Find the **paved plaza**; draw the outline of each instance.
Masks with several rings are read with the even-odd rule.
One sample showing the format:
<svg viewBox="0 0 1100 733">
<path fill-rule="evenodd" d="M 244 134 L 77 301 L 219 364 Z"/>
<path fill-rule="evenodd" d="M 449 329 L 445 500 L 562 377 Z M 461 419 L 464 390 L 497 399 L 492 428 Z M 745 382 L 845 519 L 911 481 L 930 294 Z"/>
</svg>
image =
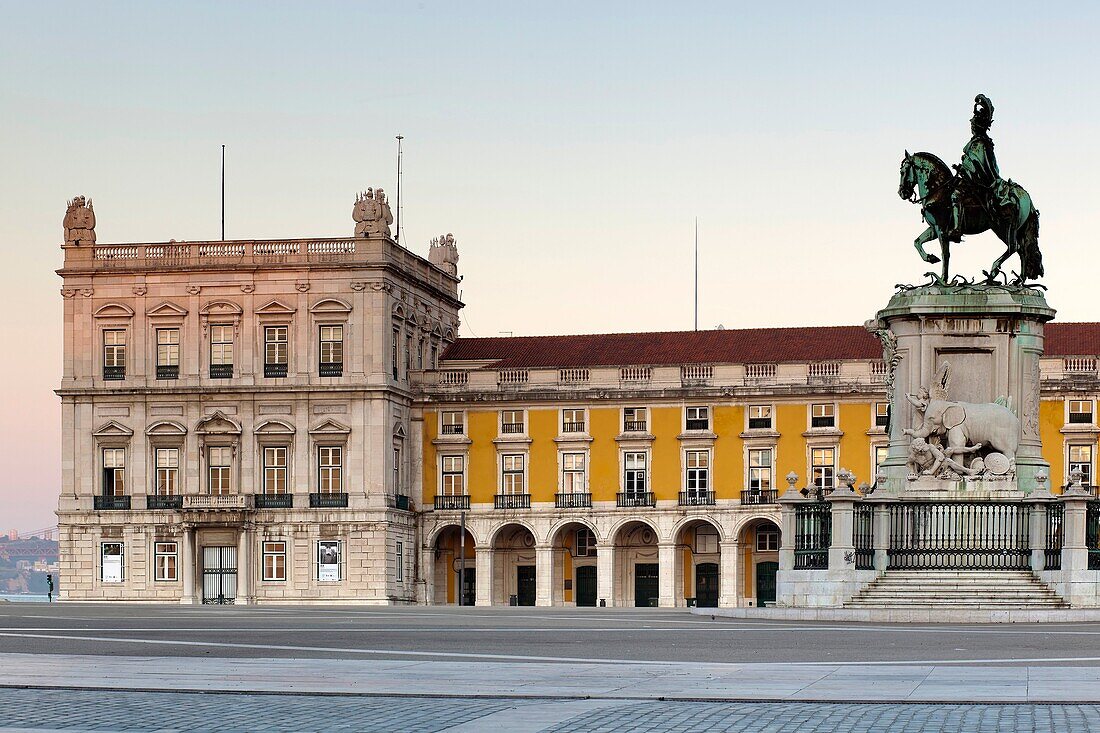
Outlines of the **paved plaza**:
<svg viewBox="0 0 1100 733">
<path fill-rule="evenodd" d="M 397 608 L 108 606 L 71 604 L 0 604 L 0 730 L 153 730 L 544 731 L 775 731 L 858 730 L 909 731 L 1100 731 L 1100 624 L 992 625 L 886 625 L 730 620 L 661 609 Z"/>
</svg>

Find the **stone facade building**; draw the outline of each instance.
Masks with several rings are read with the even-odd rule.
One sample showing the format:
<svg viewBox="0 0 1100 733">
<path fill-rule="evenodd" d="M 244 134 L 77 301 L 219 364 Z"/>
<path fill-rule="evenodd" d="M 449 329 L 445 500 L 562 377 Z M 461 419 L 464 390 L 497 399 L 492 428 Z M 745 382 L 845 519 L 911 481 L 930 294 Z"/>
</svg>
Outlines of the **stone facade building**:
<svg viewBox="0 0 1100 733">
<path fill-rule="evenodd" d="M 64 247 L 65 359 L 63 385 L 63 486 L 58 508 L 65 598 L 73 600 L 522 604 L 553 605 L 758 605 L 774 600 L 781 538 L 778 498 L 788 485 L 834 487 L 843 468 L 872 484 L 886 453 L 886 395 L 881 345 L 863 326 L 458 340 L 457 248 L 451 235 L 436 240 L 427 261 L 399 246 L 384 233 L 387 208 L 380 192 L 356 202 L 357 238 L 99 245 L 90 230 L 79 230 Z M 1100 324 L 1048 324 L 1039 429 L 1055 490 L 1077 468 L 1094 484 Z"/>
</svg>

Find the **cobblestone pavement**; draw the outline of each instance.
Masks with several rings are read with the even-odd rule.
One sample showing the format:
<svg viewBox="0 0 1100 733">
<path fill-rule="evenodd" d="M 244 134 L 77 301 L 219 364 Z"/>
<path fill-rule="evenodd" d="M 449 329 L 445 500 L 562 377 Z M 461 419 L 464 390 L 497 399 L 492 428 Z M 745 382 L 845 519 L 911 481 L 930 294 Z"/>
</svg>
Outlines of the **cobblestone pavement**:
<svg viewBox="0 0 1100 733">
<path fill-rule="evenodd" d="M 726 703 L 654 701 L 558 701 L 510 699 L 465 699 L 430 697 L 390 697 L 215 694 L 24 689 L 0 689 L 0 731 L 35 730 L 100 731 L 307 731 L 408 732 L 506 730 L 515 732 L 594 733 L 629 731 L 698 733 L 857 731 L 861 733 L 904 733 L 922 731 L 973 733 L 1065 733 L 1100 730 L 1100 705 L 992 705 L 776 703 Z M 546 709 L 559 711 L 547 725 Z M 577 713 L 576 706 L 595 705 Z"/>
</svg>

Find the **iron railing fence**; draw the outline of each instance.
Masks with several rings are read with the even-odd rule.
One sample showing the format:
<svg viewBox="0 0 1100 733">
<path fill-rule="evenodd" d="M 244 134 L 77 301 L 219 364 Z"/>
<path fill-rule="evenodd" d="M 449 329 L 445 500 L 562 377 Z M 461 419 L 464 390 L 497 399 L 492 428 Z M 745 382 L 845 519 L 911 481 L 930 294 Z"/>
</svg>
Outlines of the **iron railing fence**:
<svg viewBox="0 0 1100 733">
<path fill-rule="evenodd" d="M 890 535 L 888 551 L 888 567 L 915 569 L 986 569 L 993 570 L 1026 569 L 1030 568 L 1030 506 L 1021 503 L 957 502 L 907 502 L 890 506 Z"/>
<path fill-rule="evenodd" d="M 1051 503 L 1046 506 L 1046 544 L 1044 552 L 1044 569 L 1049 570 L 1060 570 L 1062 563 L 1062 552 L 1064 540 L 1064 505 L 1060 503 Z"/>
<path fill-rule="evenodd" d="M 1088 552 L 1088 570 L 1100 570 L 1100 501 L 1087 501 L 1085 539 Z"/>
<path fill-rule="evenodd" d="M 831 541 L 831 520 L 830 505 L 826 502 L 814 502 L 795 506 L 795 525 L 794 570 L 828 570 L 828 558 Z"/>
<path fill-rule="evenodd" d="M 853 521 L 853 541 L 855 560 L 855 566 L 857 570 L 874 570 L 874 538 L 873 513 L 874 507 L 870 505 L 857 505 L 854 510 Z"/>
</svg>

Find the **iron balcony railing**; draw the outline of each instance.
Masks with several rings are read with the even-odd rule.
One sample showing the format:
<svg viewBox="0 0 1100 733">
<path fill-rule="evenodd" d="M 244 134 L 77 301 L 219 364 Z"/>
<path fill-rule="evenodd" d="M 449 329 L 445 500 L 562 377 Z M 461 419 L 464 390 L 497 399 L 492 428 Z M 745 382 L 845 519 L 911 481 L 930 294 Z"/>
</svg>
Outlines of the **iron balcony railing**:
<svg viewBox="0 0 1100 733">
<path fill-rule="evenodd" d="M 890 506 L 890 534 L 887 561 L 890 568 L 948 569 L 1028 569 L 1030 565 L 1030 505 L 1021 503 L 965 502 L 908 502 Z"/>
<path fill-rule="evenodd" d="M 531 504 L 531 499 L 530 494 L 498 494 L 494 496 L 494 508 L 499 509 L 529 509 Z"/>
<path fill-rule="evenodd" d="M 776 489 L 750 489 L 746 490 L 742 490 L 740 497 L 741 504 L 747 505 L 756 504 L 772 504 L 777 502 L 778 492 Z"/>
<path fill-rule="evenodd" d="M 647 424 L 645 420 L 632 420 L 624 422 L 624 432 L 645 432 L 647 428 Z"/>
<path fill-rule="evenodd" d="M 319 376 L 324 377 L 338 377 L 342 376 L 343 370 L 343 362 L 337 363 L 321 363 L 319 366 Z"/>
<path fill-rule="evenodd" d="M 690 431 L 700 431 L 709 430 L 710 426 L 709 419 L 704 418 L 702 419 L 686 419 L 686 429 Z"/>
<path fill-rule="evenodd" d="M 148 495 L 146 499 L 147 510 L 178 510 L 182 509 L 182 495 Z"/>
<path fill-rule="evenodd" d="M 177 380 L 179 377 L 179 365 L 158 365 L 156 368 L 156 378 L 159 380 Z"/>
<path fill-rule="evenodd" d="M 830 506 L 826 501 L 795 505 L 795 523 L 794 570 L 828 570 L 828 557 L 832 530 Z"/>
<path fill-rule="evenodd" d="M 680 506 L 711 506 L 716 504 L 715 492 L 710 490 L 689 490 L 679 492 L 678 502 Z"/>
<path fill-rule="evenodd" d="M 293 494 L 287 493 L 273 494 L 256 494 L 254 497 L 254 506 L 258 509 L 286 509 L 293 508 Z"/>
<path fill-rule="evenodd" d="M 521 434 L 523 431 L 523 423 L 503 423 L 501 427 L 501 434 Z"/>
<path fill-rule="evenodd" d="M 1064 505 L 1060 503 L 1051 503 L 1046 506 L 1046 521 L 1047 525 L 1046 538 L 1046 546 L 1044 552 L 1044 569 L 1049 570 L 1061 570 L 1062 561 L 1062 550 L 1064 542 Z"/>
<path fill-rule="evenodd" d="M 655 507 L 655 497 L 653 492 L 617 492 L 617 507 Z"/>
<path fill-rule="evenodd" d="M 434 498 L 434 508 L 437 510 L 468 510 L 470 507 L 470 497 L 467 495 L 436 495 Z"/>
<path fill-rule="evenodd" d="M 446 424 L 442 426 L 442 435 L 461 435 L 463 432 L 463 424 Z"/>
<path fill-rule="evenodd" d="M 410 498 L 408 495 L 400 494 L 390 495 L 390 504 L 393 508 L 406 511 L 410 510 Z"/>
<path fill-rule="evenodd" d="M 831 416 L 826 417 L 811 417 L 811 428 L 835 428 L 835 418 Z"/>
<path fill-rule="evenodd" d="M 103 380 L 114 381 L 125 379 L 126 374 L 126 370 L 125 366 L 103 366 Z"/>
<path fill-rule="evenodd" d="M 566 422 L 562 424 L 562 433 L 583 433 L 585 430 L 585 421 L 580 421 L 578 422 Z"/>
<path fill-rule="evenodd" d="M 93 505 L 95 510 L 127 510 L 131 509 L 131 496 L 127 495 L 121 496 L 105 496 L 99 495 L 93 497 Z"/>
<path fill-rule="evenodd" d="M 288 374 L 288 365 L 284 363 L 264 363 L 264 378 L 286 378 Z"/>
<path fill-rule="evenodd" d="M 771 418 L 749 418 L 748 423 L 748 428 L 751 430 L 757 430 L 772 429 L 772 423 Z"/>
<path fill-rule="evenodd" d="M 348 493 L 344 492 L 334 492 L 330 493 L 310 493 L 310 508 L 344 508 L 348 507 Z"/>
<path fill-rule="evenodd" d="M 209 377 L 212 379 L 228 379 L 233 377 L 233 372 L 234 366 L 231 364 L 211 364 L 209 367 Z"/>
<path fill-rule="evenodd" d="M 556 508 L 572 509 L 579 508 L 591 508 L 592 504 L 592 497 L 591 493 L 577 493 L 568 492 L 564 493 L 557 493 L 555 496 L 555 504 Z"/>
</svg>

